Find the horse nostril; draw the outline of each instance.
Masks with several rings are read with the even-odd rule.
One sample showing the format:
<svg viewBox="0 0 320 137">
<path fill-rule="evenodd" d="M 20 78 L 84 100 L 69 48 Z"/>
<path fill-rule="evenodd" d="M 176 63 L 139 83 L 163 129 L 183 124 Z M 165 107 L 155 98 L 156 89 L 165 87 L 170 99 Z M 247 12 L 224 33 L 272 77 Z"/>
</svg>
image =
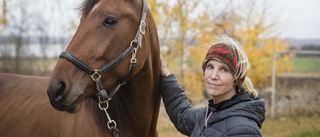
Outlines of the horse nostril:
<svg viewBox="0 0 320 137">
<path fill-rule="evenodd" d="M 62 100 L 63 99 L 66 86 L 64 82 L 60 82 L 57 87 L 56 90 L 55 98 L 54 96 L 56 102 L 58 102 Z"/>
</svg>

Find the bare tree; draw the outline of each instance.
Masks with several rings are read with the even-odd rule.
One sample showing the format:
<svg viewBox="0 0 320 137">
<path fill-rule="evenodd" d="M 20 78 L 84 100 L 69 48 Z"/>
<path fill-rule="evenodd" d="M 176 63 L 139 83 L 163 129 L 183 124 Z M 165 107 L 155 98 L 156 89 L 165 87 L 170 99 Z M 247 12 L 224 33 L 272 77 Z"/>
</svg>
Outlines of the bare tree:
<svg viewBox="0 0 320 137">
<path fill-rule="evenodd" d="M 14 53 L 15 62 L 14 69 L 15 73 L 23 73 L 21 69 L 21 59 L 24 53 L 25 55 L 26 53 L 26 48 L 23 48 L 29 45 L 29 36 L 28 32 L 30 28 L 29 19 L 30 16 L 27 11 L 25 6 L 26 4 L 21 1 L 17 3 L 15 3 L 15 8 L 13 8 L 9 9 L 13 11 L 9 12 L 8 11 L 8 16 L 10 19 L 10 21 L 7 29 L 9 36 L 11 39 L 10 43 L 14 44 L 15 48 Z"/>
</svg>

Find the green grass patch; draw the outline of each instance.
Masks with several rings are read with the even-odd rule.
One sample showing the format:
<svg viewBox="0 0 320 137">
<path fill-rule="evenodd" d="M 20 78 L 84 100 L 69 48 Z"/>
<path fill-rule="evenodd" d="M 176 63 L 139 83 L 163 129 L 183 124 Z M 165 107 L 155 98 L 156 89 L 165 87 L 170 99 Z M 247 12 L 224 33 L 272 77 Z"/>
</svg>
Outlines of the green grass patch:
<svg viewBox="0 0 320 137">
<path fill-rule="evenodd" d="M 302 73 L 320 73 L 320 58 L 293 58 L 292 60 L 294 64 L 295 68 L 294 68 L 293 72 Z"/>
<path fill-rule="evenodd" d="M 318 131 L 308 131 L 297 134 L 299 135 L 293 136 L 296 137 L 319 137 L 320 135 L 320 130 L 316 130 Z"/>
</svg>

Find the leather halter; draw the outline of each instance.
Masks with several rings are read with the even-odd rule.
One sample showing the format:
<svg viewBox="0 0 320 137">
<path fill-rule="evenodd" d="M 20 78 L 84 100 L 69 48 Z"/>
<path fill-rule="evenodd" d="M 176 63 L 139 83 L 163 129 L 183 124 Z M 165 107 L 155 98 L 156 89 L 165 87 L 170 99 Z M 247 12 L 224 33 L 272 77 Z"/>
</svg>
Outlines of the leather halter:
<svg viewBox="0 0 320 137">
<path fill-rule="evenodd" d="M 114 95 L 115 95 L 119 88 L 127 82 L 133 73 L 135 69 L 137 60 L 136 59 L 137 50 L 142 47 L 142 38 L 145 33 L 146 25 L 146 18 L 148 10 L 148 5 L 146 0 L 143 0 L 143 6 L 142 13 L 140 21 L 140 24 L 135 37 L 131 42 L 128 48 L 117 57 L 113 60 L 104 66 L 99 69 L 95 70 L 91 68 L 86 64 L 82 61 L 70 53 L 66 51 L 64 51 L 60 54 L 59 58 L 64 58 L 68 60 L 81 69 L 89 74 L 95 83 L 96 83 L 97 89 L 99 91 L 98 95 L 99 103 L 99 108 L 105 112 L 108 119 L 107 125 L 110 130 L 112 131 L 114 136 L 119 136 L 119 131 L 116 127 L 116 122 L 110 118 L 109 114 L 108 114 L 106 109 L 108 108 L 108 101 L 111 100 Z M 113 68 L 126 58 L 127 56 L 131 54 L 132 52 L 132 59 L 131 57 L 128 73 L 124 79 L 120 80 L 106 91 L 103 86 L 100 79 L 102 75 Z M 101 106 L 104 102 L 107 106 L 105 107 L 101 107 Z M 132 45 L 134 44 L 138 45 L 135 47 Z"/>
<path fill-rule="evenodd" d="M 148 9 L 147 1 L 143 0 L 143 6 L 141 19 L 139 27 L 135 37 L 131 42 L 129 47 L 117 57 L 113 60 L 104 66 L 97 70 L 95 70 L 91 68 L 86 64 L 76 57 L 70 53 L 66 51 L 62 52 L 59 57 L 64 58 L 68 60 L 78 67 L 87 72 L 96 83 L 98 89 L 100 93 L 99 93 L 103 100 L 103 101 L 107 101 L 111 99 L 115 93 L 116 93 L 120 86 L 124 85 L 126 82 L 131 76 L 134 71 L 136 64 L 136 54 L 139 47 L 142 47 L 142 38 L 145 33 L 146 26 L 146 22 L 145 22 Z M 123 79 L 119 81 L 114 85 L 111 87 L 110 94 L 109 94 L 104 90 L 100 79 L 102 75 L 113 68 L 123 60 L 131 53 L 132 53 L 132 58 L 131 58 L 129 70 L 127 76 Z M 137 47 L 134 47 L 133 44 L 137 44 Z"/>
</svg>

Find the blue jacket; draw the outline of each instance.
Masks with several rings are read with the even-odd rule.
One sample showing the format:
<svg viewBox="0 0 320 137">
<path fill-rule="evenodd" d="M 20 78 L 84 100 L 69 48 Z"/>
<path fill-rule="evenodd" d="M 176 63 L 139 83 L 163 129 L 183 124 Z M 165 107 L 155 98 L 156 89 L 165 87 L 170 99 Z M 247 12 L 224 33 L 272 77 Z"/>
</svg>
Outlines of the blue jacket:
<svg viewBox="0 0 320 137">
<path fill-rule="evenodd" d="M 265 100 L 259 97 L 253 99 L 245 93 L 240 92 L 230 99 L 214 105 L 210 99 L 207 107 L 199 108 L 193 108 L 190 104 L 187 98 L 186 94 L 178 82 L 174 74 L 172 74 L 167 77 L 161 80 L 161 90 L 164 104 L 168 115 L 178 131 L 188 136 L 195 137 L 216 137 L 239 136 L 243 137 L 262 136 L 260 130 L 262 124 L 265 118 Z"/>
</svg>

